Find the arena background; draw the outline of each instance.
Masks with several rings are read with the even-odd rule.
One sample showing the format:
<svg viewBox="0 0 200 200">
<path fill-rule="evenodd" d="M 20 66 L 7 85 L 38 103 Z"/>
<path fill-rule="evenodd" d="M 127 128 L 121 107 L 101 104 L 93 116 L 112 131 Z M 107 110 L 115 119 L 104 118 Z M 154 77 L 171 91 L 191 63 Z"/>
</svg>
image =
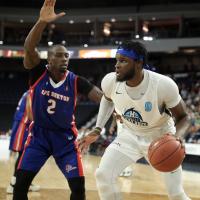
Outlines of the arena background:
<svg viewBox="0 0 200 200">
<path fill-rule="evenodd" d="M 41 55 L 45 60 L 47 53 L 45 49 L 53 44 L 61 43 L 69 49 L 71 58 L 69 68 L 76 73 L 87 77 L 90 81 L 99 86 L 102 78 L 105 74 L 114 70 L 116 48 L 123 40 L 128 39 L 143 41 L 149 52 L 149 64 L 152 69 L 160 73 L 170 76 L 177 82 L 181 94 L 187 105 L 188 110 L 193 120 L 193 125 L 186 138 L 186 143 L 187 155 L 183 164 L 183 169 L 199 173 L 200 169 L 200 81 L 200 5 L 199 1 L 192 0 L 188 1 L 152 0 L 153 1 L 143 0 L 132 1 L 124 0 L 117 1 L 109 0 L 104 1 L 80 0 L 57 0 L 56 7 L 57 12 L 62 11 L 66 11 L 66 16 L 59 20 L 55 23 L 49 24 L 44 33 L 39 47 L 41 51 Z M 22 94 L 28 87 L 28 73 L 23 67 L 23 43 L 27 34 L 36 20 L 39 13 L 39 9 L 44 1 L 40 0 L 30 0 L 26 1 L 20 0 L 11 1 L 1 0 L 0 3 L 0 138 L 0 157 L 2 161 L 9 160 L 9 155 L 4 144 L 8 145 L 10 129 L 12 124 L 13 116 L 17 103 Z M 79 95 L 76 116 L 77 126 L 82 132 L 94 127 L 98 106 L 85 98 Z M 105 128 L 105 136 L 99 140 L 96 144 L 92 145 L 89 153 L 96 156 L 101 156 L 106 147 L 112 139 L 108 134 L 108 129 L 111 118 Z M 2 187 L 4 188 L 9 183 L 4 182 Z M 142 159 L 140 163 L 145 163 Z"/>
</svg>

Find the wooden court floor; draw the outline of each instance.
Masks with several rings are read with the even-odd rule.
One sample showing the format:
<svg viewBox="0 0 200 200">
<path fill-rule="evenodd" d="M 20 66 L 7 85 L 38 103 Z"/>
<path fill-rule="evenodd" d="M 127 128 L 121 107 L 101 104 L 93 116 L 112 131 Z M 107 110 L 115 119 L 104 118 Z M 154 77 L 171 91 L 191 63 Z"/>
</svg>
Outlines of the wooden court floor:
<svg viewBox="0 0 200 200">
<path fill-rule="evenodd" d="M 151 169 L 148 165 L 140 164 L 134 164 L 133 167 L 133 176 L 128 178 L 120 177 L 119 180 L 121 189 L 123 193 L 124 200 L 167 200 L 166 192 L 161 178 L 157 172 Z M 67 183 L 65 179 L 55 164 L 54 160 L 50 158 L 34 180 L 34 184 L 39 184 L 41 188 L 40 192 L 29 192 L 29 200 L 60 200 L 69 199 L 69 189 Z M 86 180 L 87 200 L 99 200 L 94 175 L 95 170 L 98 166 L 99 160 L 100 162 L 100 157 L 93 156 L 89 155 L 84 155 L 83 157 Z M 14 165 L 14 157 L 12 157 L 6 161 L 0 161 L 0 200 L 12 200 L 12 195 L 6 195 L 6 188 L 9 183 L 12 173 Z M 183 176 L 184 186 L 185 190 L 190 197 L 194 200 L 200 200 L 200 173 L 185 171 L 183 171 Z"/>
</svg>

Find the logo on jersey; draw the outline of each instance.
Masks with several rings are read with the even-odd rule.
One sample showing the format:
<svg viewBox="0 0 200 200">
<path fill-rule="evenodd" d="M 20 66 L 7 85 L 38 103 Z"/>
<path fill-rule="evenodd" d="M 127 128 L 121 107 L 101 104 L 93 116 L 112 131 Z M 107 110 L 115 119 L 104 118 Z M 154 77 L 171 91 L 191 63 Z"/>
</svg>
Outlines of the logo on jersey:
<svg viewBox="0 0 200 200">
<path fill-rule="evenodd" d="M 150 102 L 145 102 L 145 110 L 146 112 L 150 112 L 152 109 L 152 103 Z"/>
<path fill-rule="evenodd" d="M 54 97 L 56 99 L 67 102 L 71 99 L 69 98 L 71 97 L 63 95 L 52 91 L 46 90 L 43 89 L 41 92 L 41 93 L 43 96 L 47 96 Z"/>
<path fill-rule="evenodd" d="M 129 108 L 131 109 L 127 109 L 124 113 L 123 115 L 122 113 L 122 117 L 128 121 L 136 125 L 141 126 L 148 126 L 148 123 L 143 121 L 143 119 L 141 115 L 138 111 L 134 110 L 134 108 Z"/>
<path fill-rule="evenodd" d="M 72 165 L 68 164 L 66 166 L 66 172 L 68 173 L 73 170 L 77 169 L 78 168 L 74 166 L 74 168 Z"/>
<path fill-rule="evenodd" d="M 72 134 L 71 136 L 68 136 L 67 138 L 68 140 L 72 140 L 73 138 Z"/>
</svg>

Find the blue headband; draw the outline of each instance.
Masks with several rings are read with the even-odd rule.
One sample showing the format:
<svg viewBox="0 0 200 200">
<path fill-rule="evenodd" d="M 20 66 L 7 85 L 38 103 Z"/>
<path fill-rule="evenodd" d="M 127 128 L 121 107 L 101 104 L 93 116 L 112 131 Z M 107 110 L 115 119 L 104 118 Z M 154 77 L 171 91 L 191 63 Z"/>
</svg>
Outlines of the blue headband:
<svg viewBox="0 0 200 200">
<path fill-rule="evenodd" d="M 139 55 L 133 50 L 128 50 L 121 48 L 119 48 L 116 53 L 117 53 L 130 58 L 134 60 L 144 61 L 144 56 Z"/>
</svg>

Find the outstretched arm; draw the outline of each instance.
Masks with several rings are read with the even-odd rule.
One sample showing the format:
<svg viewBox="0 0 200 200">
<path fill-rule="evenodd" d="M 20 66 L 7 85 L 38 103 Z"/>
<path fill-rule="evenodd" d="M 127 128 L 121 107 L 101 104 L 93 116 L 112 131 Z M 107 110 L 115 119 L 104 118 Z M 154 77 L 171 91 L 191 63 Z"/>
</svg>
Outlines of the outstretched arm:
<svg viewBox="0 0 200 200">
<path fill-rule="evenodd" d="M 100 105 L 99 111 L 96 124 L 96 127 L 92 130 L 85 136 L 78 141 L 78 145 L 81 151 L 83 151 L 88 148 L 89 145 L 94 142 L 99 138 L 102 128 L 103 128 L 113 112 L 114 108 L 114 105 L 112 101 L 104 96 L 103 96 L 101 100 Z"/>
<path fill-rule="evenodd" d="M 103 79 L 101 83 L 103 91 L 104 91 L 104 96 L 101 98 L 99 110 L 97 118 L 96 127 L 86 135 L 78 141 L 78 145 L 81 151 L 85 150 L 90 144 L 96 141 L 99 137 L 102 129 L 105 125 L 108 120 L 112 114 L 114 110 L 114 103 L 112 102 L 111 95 L 113 86 L 115 83 L 116 78 L 114 74 L 115 73 L 108 73 Z M 98 92 L 94 90 L 89 94 L 90 98 L 92 96 L 96 96 L 96 99 L 100 99 L 101 95 L 94 95 Z"/>
<path fill-rule="evenodd" d="M 61 17 L 65 15 L 64 11 L 58 14 L 55 13 L 54 8 L 56 1 L 57 0 L 45 0 L 40 12 L 39 18 L 36 23 L 31 30 L 28 35 L 25 41 L 24 46 L 25 55 L 24 58 L 24 67 L 28 69 L 31 69 L 38 65 L 40 61 L 40 58 L 39 53 L 36 47 L 40 41 L 41 39 L 42 34 L 46 26 L 49 22 L 52 22 Z"/>
</svg>

